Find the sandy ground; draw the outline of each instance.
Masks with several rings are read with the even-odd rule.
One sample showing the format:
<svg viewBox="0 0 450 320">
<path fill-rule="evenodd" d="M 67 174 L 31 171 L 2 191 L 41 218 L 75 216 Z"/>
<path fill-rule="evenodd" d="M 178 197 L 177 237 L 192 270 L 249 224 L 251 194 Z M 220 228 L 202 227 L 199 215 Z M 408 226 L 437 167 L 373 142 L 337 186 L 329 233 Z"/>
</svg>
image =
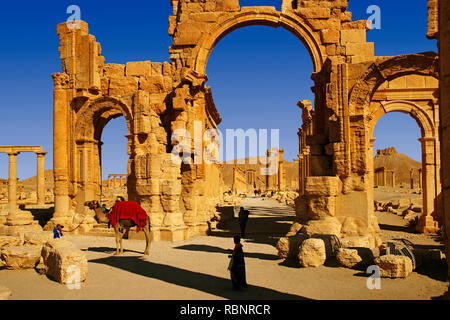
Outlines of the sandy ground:
<svg viewBox="0 0 450 320">
<path fill-rule="evenodd" d="M 381 290 L 371 290 L 367 288 L 368 275 L 364 272 L 330 265 L 314 268 L 301 268 L 295 260 L 279 260 L 275 246 L 278 238 L 286 233 L 294 216 L 293 210 L 274 201 L 248 198 L 242 204 L 251 211 L 248 227 L 248 236 L 243 242 L 246 258 L 247 280 L 250 286 L 247 291 L 237 292 L 232 290 L 227 269 L 229 258 L 226 250 L 233 247 L 232 237 L 238 230 L 237 222 L 231 223 L 228 231 L 218 232 L 208 237 L 200 236 L 186 241 L 174 243 L 162 242 L 152 243 L 150 256 L 142 256 L 145 245 L 143 240 L 124 240 L 125 254 L 119 257 L 112 256 L 115 250 L 115 238 L 79 236 L 67 236 L 87 255 L 89 272 L 87 281 L 82 284 L 80 290 L 71 290 L 37 273 L 33 270 L 19 271 L 0 270 L 0 285 L 10 288 L 12 292 L 11 300 L 74 300 L 130 300 L 219 300 L 228 299 L 299 300 L 304 299 L 339 300 L 430 299 L 442 296 L 447 290 L 449 284 L 445 281 L 446 269 L 442 266 L 435 266 L 430 270 L 415 272 L 406 279 L 381 279 Z M 387 216 L 378 213 L 381 224 L 394 230 L 383 230 L 383 234 L 392 236 L 403 235 L 401 218 L 393 215 Z M 435 240 L 418 234 L 415 240 L 426 244 L 440 246 Z"/>
</svg>

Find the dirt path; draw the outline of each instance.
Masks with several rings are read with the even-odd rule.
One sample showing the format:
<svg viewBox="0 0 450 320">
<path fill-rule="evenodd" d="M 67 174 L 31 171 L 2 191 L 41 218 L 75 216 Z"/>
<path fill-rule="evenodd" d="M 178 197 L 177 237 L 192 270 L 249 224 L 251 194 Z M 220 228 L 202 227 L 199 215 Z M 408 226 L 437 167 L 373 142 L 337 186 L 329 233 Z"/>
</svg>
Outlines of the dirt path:
<svg viewBox="0 0 450 320">
<path fill-rule="evenodd" d="M 283 236 L 294 216 L 293 210 L 274 201 L 250 198 L 241 203 L 252 212 L 248 225 L 248 237 L 243 241 L 246 258 L 247 277 L 250 288 L 245 292 L 236 292 L 232 290 L 227 270 L 228 256 L 226 249 L 233 247 L 232 235 L 239 230 L 237 222 L 230 224 L 230 230 L 216 233 L 208 237 L 197 237 L 186 241 L 174 243 L 158 242 L 153 243 L 150 256 L 145 257 L 141 254 L 145 246 L 144 241 L 132 240 L 123 240 L 126 251 L 123 256 L 114 257 L 115 243 L 114 238 L 89 237 L 85 236 L 68 236 L 78 247 L 86 253 L 89 263 L 88 280 L 82 284 L 80 290 L 70 290 L 66 287 L 37 274 L 34 270 L 22 271 L 0 270 L 0 285 L 10 288 L 13 292 L 11 300 L 24 299 L 100 299 L 125 300 L 129 299 L 146 300 L 208 300 L 237 299 L 364 299 L 429 299 L 440 296 L 446 292 L 449 284 L 439 279 L 439 274 L 422 274 L 414 272 L 409 278 L 397 280 L 381 279 L 381 290 L 369 290 L 366 285 L 368 277 L 360 271 L 327 266 L 315 268 L 302 268 L 294 261 L 283 261 L 277 258 L 277 251 L 274 246 L 279 236 Z"/>
</svg>

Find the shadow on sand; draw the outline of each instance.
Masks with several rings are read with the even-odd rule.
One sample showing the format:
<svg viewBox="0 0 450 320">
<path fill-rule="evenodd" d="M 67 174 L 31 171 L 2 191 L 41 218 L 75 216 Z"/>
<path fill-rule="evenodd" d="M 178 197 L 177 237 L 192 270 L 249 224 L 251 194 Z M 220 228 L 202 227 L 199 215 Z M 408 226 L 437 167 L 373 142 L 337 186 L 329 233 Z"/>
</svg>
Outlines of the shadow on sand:
<svg viewBox="0 0 450 320">
<path fill-rule="evenodd" d="M 232 289 L 231 280 L 211 275 L 186 270 L 171 266 L 147 261 L 142 257 L 125 256 L 119 257 L 110 257 L 90 260 L 89 263 L 96 263 L 108 265 L 114 267 L 143 276 L 160 280 L 176 285 L 194 289 L 214 295 L 227 299 L 236 300 L 303 300 L 308 299 L 301 296 L 281 292 L 263 287 L 250 285 L 246 291 L 235 291 Z"/>
<path fill-rule="evenodd" d="M 228 250 L 223 248 L 214 246 L 206 245 L 199 245 L 193 244 L 189 245 L 185 245 L 173 248 L 176 249 L 192 251 L 201 251 L 214 253 L 218 253 L 229 254 Z M 258 253 L 252 253 L 246 252 L 244 251 L 245 258 L 253 258 L 265 260 L 279 260 L 278 256 L 270 254 Z"/>
</svg>

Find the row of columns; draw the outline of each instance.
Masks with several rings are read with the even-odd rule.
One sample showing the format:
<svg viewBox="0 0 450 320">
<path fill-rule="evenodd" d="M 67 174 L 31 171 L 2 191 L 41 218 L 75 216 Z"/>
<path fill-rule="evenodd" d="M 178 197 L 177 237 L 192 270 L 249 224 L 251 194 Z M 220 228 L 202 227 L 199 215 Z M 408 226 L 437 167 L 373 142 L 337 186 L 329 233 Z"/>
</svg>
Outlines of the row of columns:
<svg viewBox="0 0 450 320">
<path fill-rule="evenodd" d="M 285 169 L 284 164 L 283 156 L 284 150 L 275 148 L 276 149 L 267 150 L 267 170 L 268 170 L 266 178 L 266 189 L 270 191 L 281 191 L 286 189 Z M 272 161 L 275 161 L 275 167 L 276 173 L 272 174 L 271 169 L 274 169 Z"/>
<path fill-rule="evenodd" d="M 414 172 L 418 172 L 417 177 L 418 175 L 418 188 L 421 189 L 422 189 L 422 169 L 420 168 L 416 169 L 411 169 L 410 172 L 410 187 L 411 189 L 415 189 L 414 176 Z"/>
<path fill-rule="evenodd" d="M 126 174 L 110 174 L 108 177 L 108 188 L 111 188 L 122 187 L 126 185 L 128 175 Z"/>
<path fill-rule="evenodd" d="M 9 166 L 8 189 L 8 194 L 9 214 L 14 215 L 17 211 L 18 208 L 17 203 L 17 157 L 20 152 L 8 152 L 9 160 Z M 37 157 L 37 205 L 45 205 L 45 158 L 46 152 L 40 152 L 36 153 Z"/>
</svg>

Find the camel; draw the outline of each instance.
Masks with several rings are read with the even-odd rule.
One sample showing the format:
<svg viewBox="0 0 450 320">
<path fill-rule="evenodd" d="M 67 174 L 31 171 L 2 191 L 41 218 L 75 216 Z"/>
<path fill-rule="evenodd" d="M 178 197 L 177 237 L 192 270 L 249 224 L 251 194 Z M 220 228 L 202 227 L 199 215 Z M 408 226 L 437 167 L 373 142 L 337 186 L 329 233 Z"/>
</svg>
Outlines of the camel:
<svg viewBox="0 0 450 320">
<path fill-rule="evenodd" d="M 116 251 L 115 255 L 123 254 L 123 248 L 122 241 L 123 237 L 130 228 L 138 226 L 133 219 L 122 219 L 121 220 L 119 216 L 115 226 Z M 109 223 L 110 219 L 102 210 L 94 201 L 90 201 L 85 203 L 85 205 L 95 212 L 95 217 L 98 223 Z M 146 247 L 143 255 L 149 255 L 150 247 L 151 243 L 150 232 L 150 221 L 147 215 L 147 223 L 142 228 L 145 235 L 146 241 Z M 134 205 L 137 206 L 143 210 L 135 201 Z M 123 202 L 123 205 L 125 205 L 130 202 Z"/>
</svg>

